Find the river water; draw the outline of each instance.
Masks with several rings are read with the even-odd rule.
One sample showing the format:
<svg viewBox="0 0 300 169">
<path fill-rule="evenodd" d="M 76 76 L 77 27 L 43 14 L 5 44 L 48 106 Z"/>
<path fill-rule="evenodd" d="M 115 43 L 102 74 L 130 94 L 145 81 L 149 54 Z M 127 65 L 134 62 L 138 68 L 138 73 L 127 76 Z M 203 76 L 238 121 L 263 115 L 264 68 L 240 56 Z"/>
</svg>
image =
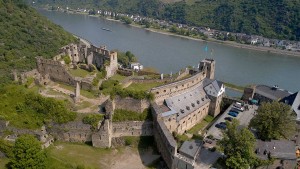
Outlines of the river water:
<svg viewBox="0 0 300 169">
<path fill-rule="evenodd" d="M 55 23 L 61 26 L 68 31 L 88 40 L 97 46 L 101 45 L 105 45 L 110 49 L 117 49 L 123 51 L 130 51 L 137 56 L 139 61 L 145 66 L 156 68 L 160 73 L 174 73 L 187 66 L 197 66 L 198 62 L 205 58 L 212 58 L 216 60 L 216 73 L 215 77 L 219 80 L 240 85 L 257 84 L 277 85 L 282 88 L 286 89 L 293 92 L 300 90 L 300 57 L 295 57 L 237 48 L 215 43 L 191 40 L 184 38 L 156 33 L 139 28 L 129 26 L 121 23 L 85 15 L 39 10 L 40 13 Z M 103 27 L 112 30 L 111 32 L 102 30 Z M 203 51 L 206 45 L 208 46 L 208 52 Z"/>
</svg>

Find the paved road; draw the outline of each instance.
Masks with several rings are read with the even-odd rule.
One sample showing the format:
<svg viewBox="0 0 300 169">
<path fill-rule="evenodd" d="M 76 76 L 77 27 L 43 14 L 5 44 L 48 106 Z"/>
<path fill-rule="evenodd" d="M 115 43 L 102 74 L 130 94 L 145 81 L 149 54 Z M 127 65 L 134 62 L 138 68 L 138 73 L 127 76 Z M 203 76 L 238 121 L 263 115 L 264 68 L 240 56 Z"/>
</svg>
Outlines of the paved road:
<svg viewBox="0 0 300 169">
<path fill-rule="evenodd" d="M 231 109 L 233 105 L 231 105 L 218 119 L 209 129 L 207 133 L 208 135 L 212 135 L 217 139 L 221 139 L 222 137 L 222 133 L 220 129 L 215 127 L 215 125 L 221 122 L 225 122 L 225 117 L 232 117 L 228 115 L 228 113 Z M 248 126 L 248 125 L 250 121 L 253 117 L 254 116 L 254 112 L 257 110 L 257 106 L 253 105 L 255 106 L 250 105 L 252 106 L 249 106 L 249 110 L 242 112 L 240 112 L 236 118 L 237 119 L 240 121 L 240 126 L 244 126 L 244 127 Z"/>
</svg>

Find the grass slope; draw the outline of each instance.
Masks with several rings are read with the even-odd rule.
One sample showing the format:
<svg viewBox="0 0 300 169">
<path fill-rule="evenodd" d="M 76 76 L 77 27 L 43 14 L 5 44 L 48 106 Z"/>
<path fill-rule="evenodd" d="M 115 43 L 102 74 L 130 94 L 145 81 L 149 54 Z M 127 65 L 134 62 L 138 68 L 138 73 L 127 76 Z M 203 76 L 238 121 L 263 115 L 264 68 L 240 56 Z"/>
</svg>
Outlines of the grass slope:
<svg viewBox="0 0 300 169">
<path fill-rule="evenodd" d="M 60 47 L 76 40 L 71 34 L 64 31 L 62 27 L 56 25 L 37 13 L 35 9 L 26 5 L 20 0 L 0 0 L 0 83 L 7 82 L 10 80 L 9 75 L 12 69 L 23 70 L 27 70 L 35 68 L 35 56 L 41 56 L 50 58 L 57 54 Z"/>
</svg>

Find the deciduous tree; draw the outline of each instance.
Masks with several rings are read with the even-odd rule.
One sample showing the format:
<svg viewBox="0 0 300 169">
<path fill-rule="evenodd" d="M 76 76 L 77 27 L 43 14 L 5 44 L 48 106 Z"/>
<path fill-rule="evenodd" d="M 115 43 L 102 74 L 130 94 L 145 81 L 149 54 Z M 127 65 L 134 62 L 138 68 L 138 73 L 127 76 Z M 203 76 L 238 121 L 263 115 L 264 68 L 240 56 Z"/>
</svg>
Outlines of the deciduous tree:
<svg viewBox="0 0 300 169">
<path fill-rule="evenodd" d="M 45 168 L 46 152 L 42 150 L 40 142 L 33 136 L 31 135 L 22 135 L 16 140 L 15 145 L 13 149 L 13 156 L 9 165 L 13 169 L 29 169 L 27 168 L 36 169 L 41 169 Z"/>
<path fill-rule="evenodd" d="M 254 127 L 257 131 L 258 137 L 263 140 L 269 140 L 274 139 L 287 138 L 294 133 L 294 132 L 296 128 L 295 118 L 296 118 L 290 106 L 286 104 L 277 102 L 274 102 L 270 103 L 262 103 L 262 104 L 257 111 L 257 113 L 251 121 L 250 123 L 250 127 Z"/>
<path fill-rule="evenodd" d="M 228 123 L 227 126 L 227 130 L 223 131 L 223 139 L 218 142 L 219 150 L 223 152 L 226 156 L 226 166 L 227 166 L 234 169 L 247 169 L 252 166 L 256 165 L 258 161 L 254 153 L 254 151 L 255 141 L 256 141 L 254 136 L 249 129 L 246 128 L 238 129 L 239 123 L 237 120 L 233 120 L 232 124 Z"/>
</svg>

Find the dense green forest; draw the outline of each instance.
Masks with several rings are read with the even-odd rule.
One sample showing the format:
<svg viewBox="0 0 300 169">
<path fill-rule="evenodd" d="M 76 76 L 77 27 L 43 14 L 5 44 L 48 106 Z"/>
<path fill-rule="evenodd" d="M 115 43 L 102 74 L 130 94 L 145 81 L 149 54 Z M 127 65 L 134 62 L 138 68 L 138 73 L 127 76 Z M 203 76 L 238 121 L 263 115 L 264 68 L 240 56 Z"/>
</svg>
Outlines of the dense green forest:
<svg viewBox="0 0 300 169">
<path fill-rule="evenodd" d="M 158 0 L 37 0 L 37 5 L 62 6 L 76 8 L 100 9 L 109 10 L 131 14 L 139 14 L 144 16 L 148 16 L 160 19 L 172 20 L 170 21 L 197 26 L 203 26 L 226 31 L 260 35 L 271 38 L 296 40 L 300 40 L 300 0 L 218 0 L 189 0 L 173 3 L 164 3 Z"/>
<path fill-rule="evenodd" d="M 12 69 L 16 69 L 19 71 L 29 70 L 30 69 L 35 68 L 35 56 L 41 56 L 49 58 L 57 54 L 60 47 L 76 40 L 71 34 L 63 30 L 63 28 L 50 22 L 50 21 L 38 14 L 35 9 L 27 5 L 21 0 L 0 0 L 0 83 L 9 82 Z"/>
</svg>

